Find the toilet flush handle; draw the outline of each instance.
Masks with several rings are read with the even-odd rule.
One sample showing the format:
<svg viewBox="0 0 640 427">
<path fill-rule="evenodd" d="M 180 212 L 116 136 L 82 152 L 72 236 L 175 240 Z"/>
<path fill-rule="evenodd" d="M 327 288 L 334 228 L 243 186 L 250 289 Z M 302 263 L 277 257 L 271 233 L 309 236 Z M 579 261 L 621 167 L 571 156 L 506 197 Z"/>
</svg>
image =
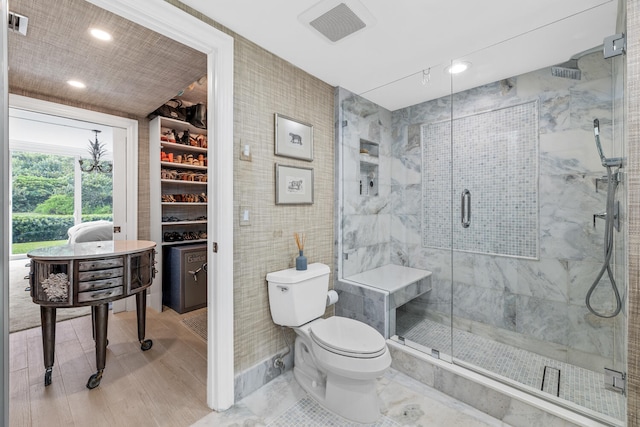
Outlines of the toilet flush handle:
<svg viewBox="0 0 640 427">
<path fill-rule="evenodd" d="M 280 285 L 277 285 L 277 288 L 281 290 L 282 293 L 283 291 L 283 293 L 288 291 L 289 289 L 288 287 Z"/>
</svg>

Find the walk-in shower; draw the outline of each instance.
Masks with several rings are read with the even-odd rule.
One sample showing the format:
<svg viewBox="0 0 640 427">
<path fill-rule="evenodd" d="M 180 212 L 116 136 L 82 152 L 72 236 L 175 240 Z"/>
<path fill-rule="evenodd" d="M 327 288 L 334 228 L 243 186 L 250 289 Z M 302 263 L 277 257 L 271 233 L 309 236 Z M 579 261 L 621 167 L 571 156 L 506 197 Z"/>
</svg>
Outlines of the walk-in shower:
<svg viewBox="0 0 640 427">
<path fill-rule="evenodd" d="M 338 314 L 366 321 L 383 331 L 402 348 L 409 348 L 429 358 L 489 378 L 609 425 L 622 425 L 626 411 L 623 381 L 626 364 L 625 298 L 626 288 L 626 188 L 621 160 L 625 158 L 624 131 L 624 57 L 605 59 L 598 48 L 575 59 L 581 78 L 560 78 L 546 67 L 477 87 L 463 88 L 465 77 L 452 77 L 450 95 L 391 112 L 347 90 L 338 89 L 337 131 L 339 184 L 337 264 Z M 389 264 L 431 272 L 429 283 L 421 282 L 398 308 L 395 294 L 363 280 L 364 273 Z M 373 170 L 378 185 L 375 193 L 360 191 L 360 185 Z M 597 135 L 597 149 L 593 148 L 594 128 Z M 603 179 L 603 164 L 609 171 Z"/>
</svg>

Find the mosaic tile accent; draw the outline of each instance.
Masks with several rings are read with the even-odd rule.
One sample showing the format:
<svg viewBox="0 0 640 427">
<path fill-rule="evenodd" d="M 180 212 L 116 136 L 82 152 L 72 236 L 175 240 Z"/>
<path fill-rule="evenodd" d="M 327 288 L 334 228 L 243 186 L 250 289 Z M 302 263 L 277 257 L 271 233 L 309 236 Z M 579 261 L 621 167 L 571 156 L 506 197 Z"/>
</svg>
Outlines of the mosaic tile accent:
<svg viewBox="0 0 640 427">
<path fill-rule="evenodd" d="M 430 123 L 422 126 L 422 174 L 423 220 L 422 235 L 424 247 L 451 248 L 451 238 L 455 249 L 481 253 L 505 255 L 528 258 L 537 258 L 539 253 L 538 226 L 538 102 L 534 101 L 455 119 L 451 122 Z M 467 229 L 457 226 L 461 215 L 460 194 L 465 189 L 469 189 L 471 194 L 471 225 Z M 449 177 L 452 166 L 453 179 Z M 451 222 L 455 224 L 452 235 Z"/>
<path fill-rule="evenodd" d="M 385 427 L 400 426 L 400 424 L 383 415 L 380 420 L 373 424 L 363 424 L 349 421 L 325 409 L 312 399 L 307 397 L 301 399 L 289 409 L 272 422 L 267 425 L 270 427 L 289 427 L 294 426 L 317 427 L 333 426 L 340 427 L 363 427 L 367 426 L 376 427 Z"/>
<path fill-rule="evenodd" d="M 452 196 L 450 175 L 451 171 L 451 122 L 441 122 L 422 126 L 422 201 L 423 205 L 422 230 L 422 243 L 424 247 L 451 248 L 451 222 Z"/>
<path fill-rule="evenodd" d="M 625 396 L 604 388 L 604 375 L 599 373 L 541 356 L 534 353 L 497 342 L 461 330 L 453 329 L 453 353 L 456 359 L 492 372 L 538 390 L 541 389 L 545 366 L 560 370 L 560 398 L 597 412 L 624 421 L 625 411 Z M 422 345 L 437 349 L 444 353 L 452 353 L 442 350 L 451 348 L 452 333 L 448 326 L 399 311 L 397 319 L 398 335 Z"/>
</svg>

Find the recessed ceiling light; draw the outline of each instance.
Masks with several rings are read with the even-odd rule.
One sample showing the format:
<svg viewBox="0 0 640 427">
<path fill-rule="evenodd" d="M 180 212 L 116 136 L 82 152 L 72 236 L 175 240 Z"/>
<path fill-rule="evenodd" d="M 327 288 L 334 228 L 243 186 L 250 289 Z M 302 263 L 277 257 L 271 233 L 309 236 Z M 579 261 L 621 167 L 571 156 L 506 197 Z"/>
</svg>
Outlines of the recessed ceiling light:
<svg viewBox="0 0 640 427">
<path fill-rule="evenodd" d="M 75 80 L 70 80 L 66 82 L 71 86 L 75 88 L 79 88 L 82 89 L 86 88 L 86 85 L 83 83 L 79 81 Z"/>
<path fill-rule="evenodd" d="M 451 74 L 457 74 L 461 73 L 465 71 L 471 67 L 471 63 L 466 61 L 459 61 L 451 63 L 451 66 L 447 67 L 445 70 Z"/>
<path fill-rule="evenodd" d="M 100 40 L 107 41 L 111 41 L 112 39 L 112 35 L 107 32 L 106 31 L 95 28 L 91 28 L 90 30 L 90 34 L 94 37 Z"/>
</svg>

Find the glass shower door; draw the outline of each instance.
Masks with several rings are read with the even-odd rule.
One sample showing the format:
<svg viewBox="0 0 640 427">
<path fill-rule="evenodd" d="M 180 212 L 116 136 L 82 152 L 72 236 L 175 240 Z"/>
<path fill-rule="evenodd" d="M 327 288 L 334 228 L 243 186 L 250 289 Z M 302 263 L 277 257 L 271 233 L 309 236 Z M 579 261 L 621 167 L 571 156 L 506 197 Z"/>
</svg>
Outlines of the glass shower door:
<svg viewBox="0 0 640 427">
<path fill-rule="evenodd" d="M 588 310 L 585 299 L 604 264 L 606 217 L 616 218 L 621 228 L 612 230 L 611 276 L 624 300 L 625 274 L 624 162 L 608 177 L 594 139 L 594 119 L 599 119 L 599 132 L 605 154 L 612 158 L 625 157 L 623 134 L 623 57 L 605 59 L 600 45 L 582 51 L 573 53 L 572 61 L 536 70 L 528 70 L 495 82 L 474 86 L 474 73 L 482 73 L 482 59 L 488 53 L 481 51 L 451 62 L 472 64 L 468 72 L 452 75 L 452 110 L 451 131 L 452 174 L 451 178 L 452 242 L 452 354 L 454 362 L 565 406 L 604 419 L 624 420 L 625 395 L 609 386 L 611 376 L 624 375 L 625 311 L 610 317 L 600 316 Z M 616 303 L 611 280 L 606 272 L 590 300 L 603 314 L 614 314 Z M 607 212 L 607 189 L 612 178 L 618 180 L 615 210 Z M 498 49 L 508 52 L 508 41 Z"/>
<path fill-rule="evenodd" d="M 433 357 L 450 362 L 452 353 L 452 264 L 451 247 L 452 241 L 451 212 L 451 113 L 450 78 L 440 67 L 424 71 L 413 77 L 415 86 L 429 95 L 430 100 L 416 105 L 392 112 L 391 169 L 391 195 L 389 208 L 391 213 L 391 263 L 424 272 L 428 272 L 429 276 L 423 280 L 425 288 L 419 296 L 403 299 L 399 305 L 392 294 L 390 307 L 395 317 L 395 336 L 406 345 Z"/>
</svg>

